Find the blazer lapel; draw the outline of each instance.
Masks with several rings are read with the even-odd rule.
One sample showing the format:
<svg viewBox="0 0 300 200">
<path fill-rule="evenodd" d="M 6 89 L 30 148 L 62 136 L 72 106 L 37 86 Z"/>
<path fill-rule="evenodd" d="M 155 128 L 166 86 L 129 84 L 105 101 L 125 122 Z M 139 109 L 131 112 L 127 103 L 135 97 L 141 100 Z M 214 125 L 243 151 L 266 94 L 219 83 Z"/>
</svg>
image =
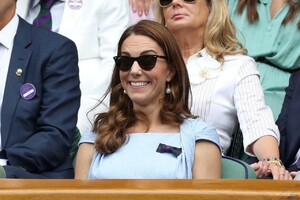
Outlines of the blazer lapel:
<svg viewBox="0 0 300 200">
<path fill-rule="evenodd" d="M 15 36 L 12 52 L 11 56 L 5 88 L 2 107 L 1 118 L 1 127 L 2 147 L 5 147 L 8 137 L 14 116 L 16 106 L 21 97 L 19 93 L 20 87 L 24 84 L 27 66 L 32 52 L 31 50 L 26 48 L 31 42 L 30 35 L 30 26 L 23 20 L 19 17 L 19 23 L 16 35 Z M 21 76 L 16 74 L 17 70 L 22 70 Z"/>
</svg>

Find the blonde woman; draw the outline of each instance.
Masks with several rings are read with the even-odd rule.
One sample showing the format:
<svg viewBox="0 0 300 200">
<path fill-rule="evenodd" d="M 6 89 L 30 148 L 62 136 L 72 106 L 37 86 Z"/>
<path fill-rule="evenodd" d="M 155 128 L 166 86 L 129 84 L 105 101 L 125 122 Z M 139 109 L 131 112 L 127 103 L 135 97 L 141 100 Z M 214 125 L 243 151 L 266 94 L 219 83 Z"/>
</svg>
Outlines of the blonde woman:
<svg viewBox="0 0 300 200">
<path fill-rule="evenodd" d="M 198 115 L 216 128 L 220 137 L 223 153 L 226 153 L 231 143 L 233 133 L 238 124 L 240 124 L 244 139 L 243 143 L 247 154 L 253 157 L 257 157 L 261 161 L 251 166 L 256 170 L 258 178 L 272 173 L 274 179 L 291 179 L 290 174 L 281 165 L 279 158 L 279 133 L 274 121 L 271 109 L 265 105 L 263 92 L 259 79 L 259 73 L 256 67 L 255 61 L 250 57 L 246 55 L 246 51 L 236 38 L 236 30 L 229 17 L 226 0 L 156 0 L 157 14 L 157 20 L 169 28 L 174 35 L 179 45 L 187 67 L 192 91 L 192 97 L 190 101 L 191 110 L 192 114 Z"/>
</svg>

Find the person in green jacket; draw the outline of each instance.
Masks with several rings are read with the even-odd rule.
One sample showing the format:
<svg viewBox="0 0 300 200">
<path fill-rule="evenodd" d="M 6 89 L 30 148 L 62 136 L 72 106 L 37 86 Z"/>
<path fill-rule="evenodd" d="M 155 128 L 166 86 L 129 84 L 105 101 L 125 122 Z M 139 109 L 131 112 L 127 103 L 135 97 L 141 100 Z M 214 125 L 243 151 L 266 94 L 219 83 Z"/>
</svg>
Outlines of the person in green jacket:
<svg viewBox="0 0 300 200">
<path fill-rule="evenodd" d="M 288 85 L 290 74 L 296 71 L 300 68 L 300 6 L 298 0 L 227 0 L 231 17 L 238 30 L 238 38 L 243 45 L 248 51 L 248 55 L 252 57 L 256 60 L 257 65 L 260 75 L 261 82 L 264 92 L 266 104 L 271 107 L 275 120 L 277 119 L 281 109 L 285 94 L 285 89 Z"/>
</svg>

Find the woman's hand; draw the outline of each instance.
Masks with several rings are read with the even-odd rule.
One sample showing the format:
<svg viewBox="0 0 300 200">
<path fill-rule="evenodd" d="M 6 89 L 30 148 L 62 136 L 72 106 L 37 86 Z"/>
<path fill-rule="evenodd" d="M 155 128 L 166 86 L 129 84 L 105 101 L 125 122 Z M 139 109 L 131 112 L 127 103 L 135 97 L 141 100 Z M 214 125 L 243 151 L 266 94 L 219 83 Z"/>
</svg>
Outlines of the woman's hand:
<svg viewBox="0 0 300 200">
<path fill-rule="evenodd" d="M 289 172 L 289 171 L 286 170 L 284 166 L 281 166 L 281 167 L 274 164 L 270 164 L 269 169 L 271 173 L 274 180 L 291 180 L 293 179 Z"/>
<path fill-rule="evenodd" d="M 256 174 L 257 177 L 260 178 L 265 177 L 263 176 L 268 176 L 270 173 L 270 171 L 268 171 L 269 167 L 269 163 L 264 163 L 266 162 L 259 161 L 258 163 L 254 163 L 250 165 L 254 170 Z"/>
<path fill-rule="evenodd" d="M 258 163 L 254 163 L 250 165 L 254 170 L 258 178 L 260 178 L 272 175 L 273 179 L 276 180 L 291 180 L 293 179 L 292 174 L 288 173 L 290 172 L 286 170 L 284 166 L 279 166 L 275 164 L 271 163 L 270 163 L 267 161 L 259 161 Z"/>
<path fill-rule="evenodd" d="M 132 8 L 133 12 L 138 12 L 139 16 L 142 16 L 144 14 L 147 16 L 149 13 L 150 8 L 152 1 L 153 0 L 129 0 L 130 6 L 131 4 L 131 10 Z"/>
</svg>

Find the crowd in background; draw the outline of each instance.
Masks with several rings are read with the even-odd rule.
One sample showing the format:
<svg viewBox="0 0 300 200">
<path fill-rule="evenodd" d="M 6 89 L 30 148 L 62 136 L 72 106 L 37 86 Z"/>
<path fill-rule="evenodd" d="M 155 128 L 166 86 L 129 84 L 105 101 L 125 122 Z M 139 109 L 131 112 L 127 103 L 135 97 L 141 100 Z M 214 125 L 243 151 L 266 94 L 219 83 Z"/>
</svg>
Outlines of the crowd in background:
<svg viewBox="0 0 300 200">
<path fill-rule="evenodd" d="M 5 67 L 0 69 L 1 82 L 0 95 L 1 126 L 0 161 L 8 177 L 21 178 L 90 178 L 220 178 L 221 156 L 228 153 L 234 137 L 239 131 L 242 136 L 242 148 L 247 158 L 243 160 L 252 167 L 258 178 L 270 177 L 274 179 L 287 180 L 292 179 L 300 168 L 300 124 L 297 120 L 300 112 L 300 72 L 300 3 L 296 0 L 122 0 L 112 3 L 107 0 L 96 1 L 78 0 L 6 0 L 0 3 L 0 58 Z M 76 143 L 74 134 L 77 128 L 81 136 L 76 162 L 69 158 L 69 150 Z M 53 149 L 62 149 L 62 153 L 54 152 Z M 26 60 L 21 63 L 17 60 Z"/>
</svg>

